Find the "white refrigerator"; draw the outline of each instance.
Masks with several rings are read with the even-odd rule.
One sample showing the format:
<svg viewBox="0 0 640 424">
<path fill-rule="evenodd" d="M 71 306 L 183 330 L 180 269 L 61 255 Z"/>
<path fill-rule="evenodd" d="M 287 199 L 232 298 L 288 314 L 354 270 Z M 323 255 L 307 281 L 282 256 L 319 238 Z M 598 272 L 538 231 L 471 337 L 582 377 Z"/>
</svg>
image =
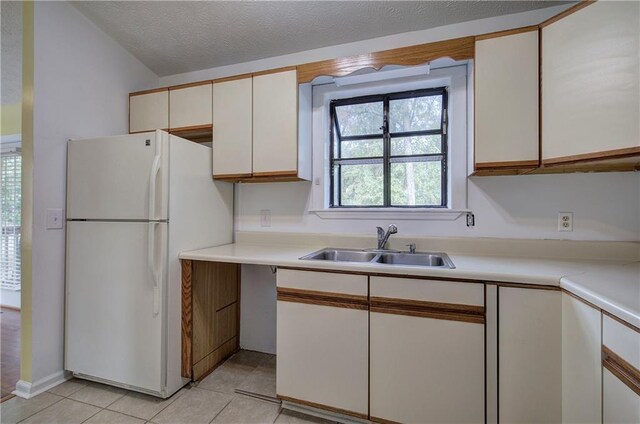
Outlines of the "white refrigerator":
<svg viewBox="0 0 640 424">
<path fill-rule="evenodd" d="M 162 131 L 121 136 L 69 141 L 68 145 L 67 182 L 65 351 L 65 368 L 76 376 L 165 398 L 174 393 L 189 380 L 181 378 L 181 269 L 178 256 L 181 251 L 231 243 L 233 227 L 233 189 L 232 184 L 212 181 L 211 148 L 170 135 Z"/>
</svg>

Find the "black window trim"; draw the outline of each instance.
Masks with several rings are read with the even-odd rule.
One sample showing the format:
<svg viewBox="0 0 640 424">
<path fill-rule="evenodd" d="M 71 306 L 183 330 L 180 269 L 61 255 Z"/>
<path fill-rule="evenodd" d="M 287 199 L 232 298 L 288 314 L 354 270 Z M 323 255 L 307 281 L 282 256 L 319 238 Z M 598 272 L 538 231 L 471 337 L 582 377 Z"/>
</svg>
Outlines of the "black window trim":
<svg viewBox="0 0 640 424">
<path fill-rule="evenodd" d="M 440 209 L 448 207 L 448 94 L 447 87 L 432 88 L 350 98 L 330 100 L 330 143 L 329 154 L 330 186 L 330 196 L 329 207 L 335 209 L 345 209 L 398 208 Z M 390 165 L 394 159 L 402 159 L 411 158 L 417 161 L 436 160 L 441 161 L 441 205 L 391 205 L 391 180 Z M 340 190 L 337 191 L 338 201 L 336 205 L 334 193 L 336 178 L 334 164 L 345 164 L 370 163 L 383 163 L 383 176 L 384 192 L 382 205 L 341 205 Z M 435 95 L 442 95 L 442 108 L 440 128 L 431 130 L 398 132 L 392 133 L 388 131 L 389 104 L 390 100 L 394 100 L 418 97 L 432 96 Z M 340 126 L 335 111 L 337 106 L 376 102 L 383 101 L 383 133 L 351 136 L 341 136 Z M 411 155 L 390 156 L 390 143 L 392 137 L 409 137 L 419 135 L 440 135 L 442 152 L 438 153 Z M 337 143 L 338 147 L 338 152 L 337 160 L 334 154 L 335 137 L 342 141 L 374 139 L 383 138 L 383 156 L 350 158 L 340 158 L 340 149 L 341 143 Z M 336 181 L 341 181 L 339 173 Z"/>
</svg>

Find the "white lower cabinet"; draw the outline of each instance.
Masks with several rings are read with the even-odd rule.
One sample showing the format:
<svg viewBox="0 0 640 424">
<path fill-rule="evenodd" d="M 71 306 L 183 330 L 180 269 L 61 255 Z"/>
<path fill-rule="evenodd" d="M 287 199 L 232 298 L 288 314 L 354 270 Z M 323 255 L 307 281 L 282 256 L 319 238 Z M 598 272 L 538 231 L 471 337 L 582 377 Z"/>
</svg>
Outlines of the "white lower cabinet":
<svg viewBox="0 0 640 424">
<path fill-rule="evenodd" d="M 277 394 L 282 399 L 366 419 L 368 414 L 368 335 L 367 276 L 287 270 L 279 268 L 277 280 L 278 297 L 277 304 Z"/>
<path fill-rule="evenodd" d="M 603 424 L 617 424 L 640 423 L 640 332 L 606 315 L 603 315 L 603 362 Z"/>
<path fill-rule="evenodd" d="M 581 301 L 563 292 L 562 297 L 562 421 L 566 423 L 600 423 L 602 419 L 602 400 L 601 396 L 602 378 L 601 351 L 601 312 Z"/>
<path fill-rule="evenodd" d="M 498 399 L 500 423 L 549 423 L 556 424 L 562 422 L 562 370 L 561 321 L 562 315 L 560 291 L 505 287 L 499 287 L 498 296 L 498 382 L 499 394 Z"/>
<path fill-rule="evenodd" d="M 484 422 L 484 285 L 409 279 L 370 277 L 371 310 L 370 319 L 370 416 L 373 421 L 389 421 L 407 423 L 463 423 Z M 465 311 L 476 311 L 479 315 L 468 315 Z"/>
</svg>

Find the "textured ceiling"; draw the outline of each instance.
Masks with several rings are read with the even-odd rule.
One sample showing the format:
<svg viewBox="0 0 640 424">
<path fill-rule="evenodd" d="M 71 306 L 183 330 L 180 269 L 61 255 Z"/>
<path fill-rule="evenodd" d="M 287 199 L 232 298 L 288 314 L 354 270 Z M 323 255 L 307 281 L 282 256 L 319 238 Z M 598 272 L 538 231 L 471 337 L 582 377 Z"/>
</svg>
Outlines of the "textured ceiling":
<svg viewBox="0 0 640 424">
<path fill-rule="evenodd" d="M 0 28 L 1 32 L 0 61 L 0 85 L 1 105 L 9 104 L 21 102 L 22 94 L 22 80 L 21 76 L 22 70 L 22 6 L 21 2 L 12 2 L 2 1 L 0 4 Z"/>
<path fill-rule="evenodd" d="M 73 2 L 78 9 L 157 74 L 162 76 L 226 65 L 393 34 L 423 29 L 488 17 L 520 12 L 564 3 L 551 1 L 475 1 L 214 1 L 202 2 L 180 1 L 91 1 Z"/>
</svg>

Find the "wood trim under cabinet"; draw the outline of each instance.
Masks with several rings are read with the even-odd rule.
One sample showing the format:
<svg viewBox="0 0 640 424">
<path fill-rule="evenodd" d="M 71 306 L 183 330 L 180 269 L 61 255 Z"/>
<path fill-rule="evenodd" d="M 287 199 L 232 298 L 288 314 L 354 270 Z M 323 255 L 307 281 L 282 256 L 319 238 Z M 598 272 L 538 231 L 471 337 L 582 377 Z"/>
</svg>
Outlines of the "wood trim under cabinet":
<svg viewBox="0 0 640 424">
<path fill-rule="evenodd" d="M 538 24 L 529 26 L 507 30 L 500 31 L 478 35 L 474 37 L 476 41 L 513 35 L 521 33 L 536 31 L 539 29 Z"/>
<path fill-rule="evenodd" d="M 170 90 L 169 89 L 168 87 L 164 87 L 160 88 L 144 90 L 130 93 L 129 92 L 129 97 L 137 96 L 142 95 L 156 93 L 166 91 Z"/>
<path fill-rule="evenodd" d="M 515 170 L 525 168 L 536 168 L 539 164 L 539 160 L 528 160 L 526 161 L 515 161 L 493 162 L 482 162 L 476 163 L 474 167 L 476 171 L 491 170 L 506 170 L 511 169 Z"/>
<path fill-rule="evenodd" d="M 640 396 L 640 371 L 631 364 L 604 345 L 602 345 L 602 365 L 639 396 Z"/>
<path fill-rule="evenodd" d="M 251 173 L 239 173 L 237 174 L 215 174 L 214 173 L 213 178 L 217 180 L 227 180 L 235 182 L 241 179 L 249 178 L 253 177 Z"/>
<path fill-rule="evenodd" d="M 130 130 L 129 134 L 138 134 L 151 132 L 155 132 L 157 130 L 153 129 L 148 130 L 134 131 L 132 133 Z M 169 132 L 169 129 L 167 128 L 159 128 L 161 129 L 156 129 L 162 131 Z"/>
<path fill-rule="evenodd" d="M 584 162 L 588 162 L 602 160 L 619 159 L 637 156 L 640 156 L 640 146 L 632 147 L 598 152 L 582 154 L 546 159 L 542 159 L 542 166 L 551 166 L 573 164 L 578 164 Z"/>
<path fill-rule="evenodd" d="M 368 415 L 352 411 L 334 407 L 318 403 L 303 400 L 287 396 L 279 395 L 279 394 L 275 396 L 282 401 L 296 403 L 302 405 L 325 410 L 336 413 L 352 416 L 363 419 L 368 419 Z"/>
<path fill-rule="evenodd" d="M 185 127 L 173 128 L 169 130 L 170 135 L 171 134 L 197 143 L 212 142 L 213 136 L 213 126 L 210 124 L 206 124 L 204 125 L 200 125 Z"/>
<path fill-rule="evenodd" d="M 285 72 L 296 70 L 297 70 L 297 66 L 287 66 L 289 67 L 284 67 L 272 69 L 265 70 L 252 73 L 252 77 L 276 73 Z"/>
<path fill-rule="evenodd" d="M 252 177 L 256 178 L 279 177 L 297 177 L 297 170 L 292 170 L 288 171 L 277 171 L 257 172 L 252 173 Z"/>
<path fill-rule="evenodd" d="M 182 277 L 182 294 L 181 305 L 182 317 L 181 348 L 181 373 L 182 377 L 191 379 L 192 375 L 192 364 L 193 356 L 192 345 L 193 327 L 192 304 L 192 261 L 187 259 L 181 259 Z"/>
<path fill-rule="evenodd" d="M 319 76 L 345 76 L 364 68 L 373 68 L 377 70 L 386 65 L 398 65 L 411 66 L 420 65 L 438 58 L 450 57 L 454 60 L 460 60 L 473 59 L 475 52 L 475 36 L 469 36 L 460 38 L 404 47 L 352 56 L 309 63 L 298 66 L 298 83 L 307 83 Z"/>
<path fill-rule="evenodd" d="M 595 0 L 583 0 L 562 12 L 546 20 L 539 24 L 539 28 L 543 28 L 574 13 L 591 4 L 595 3 Z"/>
<path fill-rule="evenodd" d="M 485 323 L 485 310 L 484 306 L 469 305 L 402 299 L 375 297 L 370 297 L 370 312 L 372 312 L 438 319 L 483 324 Z"/>
<path fill-rule="evenodd" d="M 369 306 L 369 302 L 367 296 L 345 294 L 341 293 L 326 292 L 311 290 L 277 287 L 277 300 L 280 301 L 309 304 L 361 310 L 368 310 Z"/>
<path fill-rule="evenodd" d="M 205 81 L 200 81 L 188 83 L 181 84 L 168 87 L 169 91 L 187 88 L 199 86 L 212 84 L 214 80 L 203 80 Z"/>
<path fill-rule="evenodd" d="M 252 78 L 254 74 L 250 73 L 246 73 L 244 74 L 234 75 L 220 78 L 212 80 L 213 84 L 221 83 L 235 80 Z"/>
</svg>

